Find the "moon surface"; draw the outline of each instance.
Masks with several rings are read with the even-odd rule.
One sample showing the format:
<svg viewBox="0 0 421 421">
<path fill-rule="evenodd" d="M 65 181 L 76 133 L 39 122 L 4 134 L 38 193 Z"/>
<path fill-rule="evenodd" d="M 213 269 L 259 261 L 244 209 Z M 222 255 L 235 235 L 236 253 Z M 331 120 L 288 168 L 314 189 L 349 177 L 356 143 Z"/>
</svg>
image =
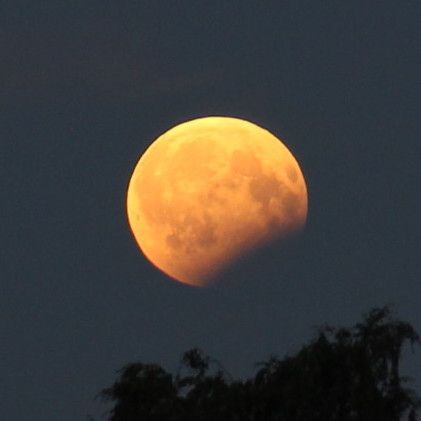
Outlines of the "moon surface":
<svg viewBox="0 0 421 421">
<path fill-rule="evenodd" d="M 175 280 L 194 286 L 205 286 L 215 281 L 222 272 L 239 258 L 262 246 L 300 231 L 305 224 L 308 209 L 307 188 L 302 172 L 295 158 L 283 143 L 268 131 L 248 121 L 229 117 L 203 117 L 177 125 L 160 136 L 152 143 L 140 158 L 130 179 L 127 195 L 127 206 L 128 220 L 135 239 L 144 254 L 155 266 Z"/>
</svg>

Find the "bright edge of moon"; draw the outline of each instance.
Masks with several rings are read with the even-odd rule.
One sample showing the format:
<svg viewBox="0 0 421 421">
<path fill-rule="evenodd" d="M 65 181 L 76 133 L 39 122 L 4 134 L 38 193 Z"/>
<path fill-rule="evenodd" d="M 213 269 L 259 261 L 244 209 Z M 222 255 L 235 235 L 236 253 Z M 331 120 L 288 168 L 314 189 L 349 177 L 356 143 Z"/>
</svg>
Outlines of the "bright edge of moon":
<svg viewBox="0 0 421 421">
<path fill-rule="evenodd" d="M 308 208 L 307 188 L 301 169 L 293 155 L 281 141 L 268 131 L 250 122 L 241 119 L 228 117 L 203 117 L 177 125 L 160 136 L 150 145 L 137 162 L 129 183 L 127 195 L 127 211 L 129 224 L 135 239 L 141 250 L 150 262 L 173 279 L 194 286 L 206 286 L 215 281 L 221 273 L 241 257 L 262 246 L 299 232 L 305 225 Z"/>
</svg>

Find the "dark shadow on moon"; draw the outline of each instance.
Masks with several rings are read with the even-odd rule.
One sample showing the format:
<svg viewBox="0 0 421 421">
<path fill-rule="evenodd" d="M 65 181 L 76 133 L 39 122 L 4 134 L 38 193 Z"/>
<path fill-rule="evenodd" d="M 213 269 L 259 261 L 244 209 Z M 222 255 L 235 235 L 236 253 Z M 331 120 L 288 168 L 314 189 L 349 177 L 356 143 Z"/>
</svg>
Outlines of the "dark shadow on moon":
<svg viewBox="0 0 421 421">
<path fill-rule="evenodd" d="M 305 247 L 302 246 L 305 240 L 301 234 L 293 238 L 282 239 L 261 247 L 242 256 L 218 276 L 211 285 L 211 288 L 229 288 L 227 289 L 236 288 L 240 285 L 245 286 L 252 284 L 259 286 L 275 278 L 281 282 L 287 282 L 292 279 L 297 277 L 302 267 L 303 261 L 305 258 Z"/>
</svg>

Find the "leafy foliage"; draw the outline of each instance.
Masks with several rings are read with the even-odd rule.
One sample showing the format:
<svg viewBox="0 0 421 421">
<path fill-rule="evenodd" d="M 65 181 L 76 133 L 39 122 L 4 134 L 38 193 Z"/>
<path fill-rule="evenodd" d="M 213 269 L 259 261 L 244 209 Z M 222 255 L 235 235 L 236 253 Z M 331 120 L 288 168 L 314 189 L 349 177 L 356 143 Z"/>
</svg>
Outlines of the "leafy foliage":
<svg viewBox="0 0 421 421">
<path fill-rule="evenodd" d="M 182 369 L 175 377 L 156 365 L 138 363 L 126 365 L 119 373 L 120 377 L 112 386 L 102 391 L 101 397 L 115 403 L 110 413 L 109 421 L 150 421 L 161 420 L 188 421 L 192 420 L 207 421 L 221 420 L 226 421 L 248 420 L 253 421 L 352 421 L 356 420 L 385 421 L 400 421 L 407 415 L 409 421 L 416 421 L 421 402 L 414 391 L 403 386 L 408 381 L 400 376 L 399 365 L 405 344 L 415 345 L 421 341 L 411 324 L 394 318 L 389 307 L 372 309 L 362 321 L 351 328 L 334 328 L 328 326 L 320 329 L 316 337 L 302 348 L 297 354 L 280 359 L 273 356 L 261 364 L 254 378 L 243 381 L 234 381 L 218 362 L 205 355 L 198 349 L 193 349 L 185 353 L 182 359 Z"/>
</svg>

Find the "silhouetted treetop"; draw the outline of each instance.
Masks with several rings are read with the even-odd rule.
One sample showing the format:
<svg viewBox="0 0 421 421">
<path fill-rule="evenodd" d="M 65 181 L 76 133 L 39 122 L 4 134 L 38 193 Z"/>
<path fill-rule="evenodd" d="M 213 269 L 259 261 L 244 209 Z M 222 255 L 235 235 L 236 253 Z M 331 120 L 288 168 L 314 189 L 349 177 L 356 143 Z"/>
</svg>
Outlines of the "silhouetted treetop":
<svg viewBox="0 0 421 421">
<path fill-rule="evenodd" d="M 173 376 L 158 365 L 138 363 L 128 364 L 119 371 L 119 377 L 113 385 L 101 392 L 102 398 L 115 404 L 109 414 L 109 421 L 173 420 L 178 421 L 252 420 L 257 421 L 401 421 L 405 416 L 408 421 L 416 421 L 417 411 L 421 406 L 421 401 L 414 391 L 404 386 L 408 381 L 400 375 L 400 363 L 404 346 L 419 344 L 420 338 L 411 324 L 395 318 L 389 307 L 373 308 L 361 321 L 350 328 L 326 326 L 320 329 L 315 337 L 294 355 L 288 355 L 281 359 L 274 356 L 263 362 L 254 377 L 243 381 L 233 380 L 218 361 L 210 358 L 198 349 L 193 349 L 182 355 L 180 372 Z"/>
</svg>

